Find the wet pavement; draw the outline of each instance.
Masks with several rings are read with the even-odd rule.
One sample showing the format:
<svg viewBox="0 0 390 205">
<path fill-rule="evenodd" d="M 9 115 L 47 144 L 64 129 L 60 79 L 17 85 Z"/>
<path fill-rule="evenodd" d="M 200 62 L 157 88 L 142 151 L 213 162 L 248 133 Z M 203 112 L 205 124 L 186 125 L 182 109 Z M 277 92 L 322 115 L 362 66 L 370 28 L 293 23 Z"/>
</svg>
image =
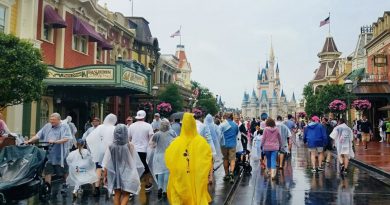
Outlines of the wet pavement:
<svg viewBox="0 0 390 205">
<path fill-rule="evenodd" d="M 100 197 L 93 197 L 92 192 L 92 188 L 87 186 L 83 188 L 83 193 L 74 201 L 71 193 L 73 188 L 69 188 L 68 193 L 64 198 L 60 192 L 60 182 L 53 182 L 53 186 L 52 195 L 49 200 L 39 200 L 39 198 L 36 194 L 28 199 L 20 201 L 15 201 L 8 204 L 35 205 L 41 204 L 56 205 L 92 205 L 105 204 L 109 205 L 112 204 L 112 198 L 108 197 L 104 190 L 101 193 Z M 223 181 L 224 171 L 223 166 L 217 166 L 214 175 L 214 183 L 209 186 L 209 191 L 211 195 L 213 200 L 211 204 L 220 205 L 218 204 L 223 204 L 232 186 L 233 185 Z M 139 194 L 129 201 L 129 204 L 140 205 L 145 205 L 149 204 L 158 205 L 169 205 L 167 199 L 158 199 L 157 194 L 157 185 L 155 185 L 151 193 L 145 193 L 144 189 L 142 188 Z"/>
<path fill-rule="evenodd" d="M 368 148 L 366 151 L 361 143 L 359 146 L 355 146 L 355 159 L 365 163 L 372 166 L 376 167 L 390 174 L 390 145 L 386 143 L 375 142 L 371 142 L 368 144 Z"/>
<path fill-rule="evenodd" d="M 264 175 L 264 171 L 260 169 L 258 162 L 252 162 L 253 169 L 252 175 L 243 177 L 234 195 L 230 204 L 313 204 L 318 205 L 327 204 L 382 204 L 390 204 L 390 186 L 386 185 L 374 177 L 376 175 L 364 169 L 354 166 L 349 166 L 349 173 L 343 177 L 337 171 L 337 166 L 334 160 L 322 173 L 311 173 L 309 165 L 309 154 L 306 148 L 301 147 L 293 149 L 292 158 L 287 162 L 283 171 L 279 171 L 277 179 L 273 181 Z"/>
</svg>

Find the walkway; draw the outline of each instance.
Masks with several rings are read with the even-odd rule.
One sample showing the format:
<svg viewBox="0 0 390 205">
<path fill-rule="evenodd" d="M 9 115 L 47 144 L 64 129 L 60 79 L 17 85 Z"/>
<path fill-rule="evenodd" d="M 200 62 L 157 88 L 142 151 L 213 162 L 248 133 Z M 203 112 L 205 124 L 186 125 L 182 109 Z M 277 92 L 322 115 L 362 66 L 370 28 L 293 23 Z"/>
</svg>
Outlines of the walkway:
<svg viewBox="0 0 390 205">
<path fill-rule="evenodd" d="M 386 144 L 387 143 L 374 142 L 370 142 L 368 145 L 368 149 L 364 151 L 364 147 L 361 143 L 359 146 L 355 146 L 355 159 L 367 164 L 373 166 L 386 172 L 390 174 L 390 145 Z"/>
<path fill-rule="evenodd" d="M 278 174 L 277 180 L 273 181 L 264 176 L 263 171 L 259 169 L 258 163 L 252 163 L 254 169 L 251 176 L 244 176 L 230 204 L 311 204 L 319 205 L 324 204 L 390 204 L 390 187 L 378 180 L 369 172 L 364 169 L 355 166 L 351 166 L 347 175 L 343 177 L 338 173 L 334 161 L 326 168 L 324 172 L 314 174 L 310 171 L 308 154 L 307 149 L 302 147 L 293 150 L 292 159 L 288 161 L 283 171 Z"/>
</svg>

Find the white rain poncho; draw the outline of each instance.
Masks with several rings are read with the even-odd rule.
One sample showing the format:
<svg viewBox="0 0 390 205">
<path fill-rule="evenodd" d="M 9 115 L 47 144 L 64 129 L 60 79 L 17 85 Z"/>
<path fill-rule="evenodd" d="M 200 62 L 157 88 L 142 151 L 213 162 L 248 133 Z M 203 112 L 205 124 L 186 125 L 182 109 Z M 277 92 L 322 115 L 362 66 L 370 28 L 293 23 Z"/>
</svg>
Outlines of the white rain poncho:
<svg viewBox="0 0 390 205">
<path fill-rule="evenodd" d="M 104 155 L 105 152 L 108 146 L 109 145 L 113 142 L 115 125 L 117 121 L 117 117 L 113 114 L 110 114 L 105 117 L 103 124 L 100 125 L 89 134 L 86 139 L 88 148 L 90 149 L 93 161 L 97 162 L 101 165 Z"/>
<path fill-rule="evenodd" d="M 68 185 L 74 186 L 78 186 L 78 187 L 85 184 L 90 184 L 95 183 L 98 179 L 95 171 L 95 164 L 92 160 L 92 157 L 90 153 L 87 149 L 82 149 L 81 151 L 81 155 L 79 149 L 78 149 L 71 152 L 66 159 L 69 166 L 69 174 L 66 181 Z"/>
<path fill-rule="evenodd" d="M 251 158 L 255 160 L 259 160 L 261 157 L 261 152 L 262 152 L 261 148 L 262 138 L 264 136 L 260 135 L 259 131 L 255 131 L 252 143 L 253 143 L 252 146 Z"/>
<path fill-rule="evenodd" d="M 153 176 L 160 174 L 167 173 L 169 172 L 166 166 L 165 159 L 165 151 L 172 141 L 176 136 L 171 132 L 170 131 L 170 126 L 168 121 L 164 120 L 161 123 L 160 127 L 160 131 L 154 134 L 150 141 L 147 154 L 147 163 Z"/>
<path fill-rule="evenodd" d="M 75 148 L 76 146 L 77 141 L 75 135 L 77 133 L 77 129 L 75 125 L 74 124 L 73 122 L 72 124 L 72 118 L 71 116 L 67 116 L 64 120 L 61 120 L 61 123 L 68 125 L 69 128 L 71 132 L 72 137 L 67 143 L 68 149 L 70 150 L 74 144 Z"/>
<path fill-rule="evenodd" d="M 210 146 L 212 150 L 212 154 L 214 158 L 217 154 L 215 146 L 213 142 L 212 137 L 210 133 L 210 131 L 201 121 L 197 120 L 196 119 L 196 124 L 198 133 L 203 137 L 204 137 Z"/>
<path fill-rule="evenodd" d="M 292 137 L 290 136 L 292 135 L 290 130 L 283 122 L 279 121 L 277 121 L 276 124 L 276 126 L 279 130 L 281 137 L 281 146 L 280 144 L 281 150 L 279 150 L 285 153 L 289 153 L 288 144 L 288 137 Z"/>
<path fill-rule="evenodd" d="M 353 133 L 351 129 L 344 123 L 335 127 L 330 135 L 331 138 L 334 139 L 337 151 L 337 153 L 340 158 L 341 154 L 346 155 L 347 155 L 351 158 L 354 158 L 354 153 L 352 147 L 353 138 Z"/>
<path fill-rule="evenodd" d="M 205 118 L 204 123 L 206 127 L 210 132 L 214 144 L 215 150 L 215 155 L 213 155 L 215 163 L 216 162 L 222 160 L 222 155 L 220 142 L 221 140 L 221 133 L 219 128 L 214 122 L 213 118 L 209 113 Z"/>
<path fill-rule="evenodd" d="M 118 189 L 135 194 L 139 193 L 141 186 L 140 177 L 144 171 L 144 167 L 135 149 L 133 144 L 128 141 L 128 131 L 126 125 L 122 124 L 118 124 L 114 131 L 114 136 L 112 144 L 110 144 L 104 155 L 103 163 L 102 164 L 103 168 L 107 170 L 107 180 L 109 193 L 116 189 Z"/>
</svg>

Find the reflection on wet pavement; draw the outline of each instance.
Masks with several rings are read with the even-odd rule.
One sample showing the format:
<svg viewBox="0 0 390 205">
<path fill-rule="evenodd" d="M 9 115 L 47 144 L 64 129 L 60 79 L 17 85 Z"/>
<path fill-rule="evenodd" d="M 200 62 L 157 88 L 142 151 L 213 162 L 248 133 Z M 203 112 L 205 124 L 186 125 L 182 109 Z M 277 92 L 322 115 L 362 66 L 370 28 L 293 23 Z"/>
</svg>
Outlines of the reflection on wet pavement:
<svg viewBox="0 0 390 205">
<path fill-rule="evenodd" d="M 350 166 L 348 174 L 344 177 L 337 172 L 337 166 L 334 160 L 324 171 L 325 172 L 312 174 L 308 165 L 309 159 L 307 149 L 302 147 L 293 150 L 292 157 L 286 164 L 283 171 L 279 171 L 277 179 L 273 181 L 264 175 L 264 171 L 260 169 L 258 162 L 252 162 L 253 169 L 252 176 L 244 176 L 234 196 L 231 204 L 299 204 L 313 204 L 317 205 L 326 204 L 390 204 L 390 187 L 384 184 L 372 176 L 366 171 L 354 166 Z"/>
</svg>

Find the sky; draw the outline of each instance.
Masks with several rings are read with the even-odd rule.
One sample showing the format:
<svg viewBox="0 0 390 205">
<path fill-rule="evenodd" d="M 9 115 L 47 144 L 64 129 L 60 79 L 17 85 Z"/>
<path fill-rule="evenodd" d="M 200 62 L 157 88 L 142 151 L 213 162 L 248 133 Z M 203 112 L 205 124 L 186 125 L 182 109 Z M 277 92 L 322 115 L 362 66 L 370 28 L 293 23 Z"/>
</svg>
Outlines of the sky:
<svg viewBox="0 0 390 205">
<path fill-rule="evenodd" d="M 317 54 L 321 50 L 326 38 L 329 34 L 327 26 L 319 27 L 320 21 L 325 19 L 330 14 L 330 33 L 343 57 L 347 56 L 353 52 L 356 46 L 361 26 L 370 25 L 383 15 L 385 10 L 390 10 L 390 0 L 355 0 L 133 0 L 134 16 L 141 16 L 149 21 L 152 35 L 158 39 L 162 54 L 174 54 L 180 38 L 169 38 L 181 25 L 182 43 L 185 47 L 188 59 L 192 67 L 192 79 L 207 87 L 215 94 L 220 95 L 228 107 L 240 108 L 244 91 L 251 92 L 255 88 L 258 70 L 264 67 L 270 52 L 271 38 L 277 60 L 279 64 L 281 84 L 288 98 L 291 99 L 293 91 L 298 99 L 302 98 L 303 86 L 313 78 L 315 69 L 319 66 Z M 106 3 L 111 11 L 120 12 L 127 16 L 131 16 L 132 4 L 130 0 L 99 0 L 100 5 Z"/>
</svg>

